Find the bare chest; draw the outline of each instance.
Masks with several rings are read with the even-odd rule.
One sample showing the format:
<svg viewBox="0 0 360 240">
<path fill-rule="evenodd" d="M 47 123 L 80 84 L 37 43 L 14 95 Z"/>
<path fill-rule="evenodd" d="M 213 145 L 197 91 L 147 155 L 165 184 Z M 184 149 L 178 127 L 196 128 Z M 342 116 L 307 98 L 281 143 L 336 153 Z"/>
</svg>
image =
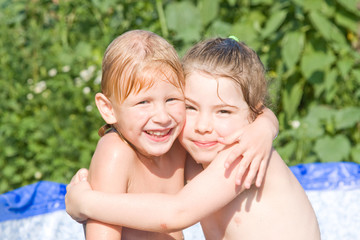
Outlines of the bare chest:
<svg viewBox="0 0 360 240">
<path fill-rule="evenodd" d="M 176 193 L 184 187 L 184 163 L 183 159 L 171 158 L 167 159 L 161 159 L 164 161 L 159 164 L 152 164 L 148 162 L 141 162 L 133 168 L 129 174 L 129 179 L 127 193 L 165 193 L 172 194 Z M 182 232 L 164 233 L 149 232 L 126 228 L 124 227 L 122 231 L 122 239 L 138 239 L 161 240 L 182 240 L 183 236 Z"/>
<path fill-rule="evenodd" d="M 127 192 L 130 193 L 171 193 L 169 194 L 176 193 L 183 188 L 184 184 L 184 168 L 183 163 L 177 163 L 173 164 L 170 159 L 162 159 L 162 161 L 169 161 L 158 164 L 152 164 L 147 162 L 145 163 L 141 162 L 134 168 L 133 168 L 129 174 L 129 179 Z"/>
<path fill-rule="evenodd" d="M 243 192 L 229 203 L 218 211 L 201 220 L 201 224 L 204 232 L 204 234 L 207 240 L 219 240 L 217 239 L 227 240 L 248 239 L 249 232 L 252 226 L 248 224 L 253 216 L 254 212 L 254 208 L 257 203 L 257 199 L 258 191 L 254 188 Z M 255 233 L 258 232 L 255 230 L 251 230 Z"/>
</svg>

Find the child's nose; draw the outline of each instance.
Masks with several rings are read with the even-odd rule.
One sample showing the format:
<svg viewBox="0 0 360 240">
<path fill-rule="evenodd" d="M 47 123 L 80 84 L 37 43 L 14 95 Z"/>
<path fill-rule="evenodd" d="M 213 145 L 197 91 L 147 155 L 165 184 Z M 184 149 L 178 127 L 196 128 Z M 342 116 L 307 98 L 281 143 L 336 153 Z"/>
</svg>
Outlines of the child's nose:
<svg viewBox="0 0 360 240">
<path fill-rule="evenodd" d="M 165 106 L 157 106 L 157 108 L 153 117 L 153 121 L 156 123 L 162 124 L 166 124 L 170 122 L 171 120 L 170 116 Z"/>
<path fill-rule="evenodd" d="M 195 130 L 196 131 L 202 134 L 207 133 L 211 133 L 213 130 L 211 118 L 210 116 L 204 114 L 200 114 L 197 119 L 196 123 Z"/>
</svg>

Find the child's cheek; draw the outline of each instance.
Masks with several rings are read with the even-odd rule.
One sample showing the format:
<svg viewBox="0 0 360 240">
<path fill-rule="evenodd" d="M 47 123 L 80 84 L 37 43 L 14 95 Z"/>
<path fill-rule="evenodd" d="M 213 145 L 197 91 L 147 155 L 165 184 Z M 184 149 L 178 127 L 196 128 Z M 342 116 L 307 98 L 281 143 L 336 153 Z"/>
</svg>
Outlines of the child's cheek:
<svg viewBox="0 0 360 240">
<path fill-rule="evenodd" d="M 214 125 L 215 128 L 217 133 L 220 137 L 226 137 L 233 134 L 237 127 L 232 125 L 238 123 L 233 123 L 230 121 L 223 121 Z"/>
<path fill-rule="evenodd" d="M 245 126 L 246 124 L 242 118 L 236 117 L 238 118 L 226 119 L 222 119 L 222 120 L 217 122 L 214 126 L 218 135 L 221 137 L 227 137 L 234 134 L 235 133 Z"/>
<path fill-rule="evenodd" d="M 172 116 L 178 124 L 184 124 L 186 116 L 185 109 L 185 104 L 181 103 L 178 103 L 178 104 L 171 106 L 171 114 Z"/>
<path fill-rule="evenodd" d="M 184 125 L 186 120 L 186 116 L 185 105 L 181 104 L 179 107 L 177 115 L 178 115 L 179 122 L 180 124 Z"/>
</svg>

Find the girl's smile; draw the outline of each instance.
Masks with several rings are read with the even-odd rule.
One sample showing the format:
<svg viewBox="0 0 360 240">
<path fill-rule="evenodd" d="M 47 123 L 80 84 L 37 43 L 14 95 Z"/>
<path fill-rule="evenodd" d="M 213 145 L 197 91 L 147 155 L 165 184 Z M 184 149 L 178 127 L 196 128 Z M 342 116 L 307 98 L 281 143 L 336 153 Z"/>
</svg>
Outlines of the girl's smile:
<svg viewBox="0 0 360 240">
<path fill-rule="evenodd" d="M 214 146 L 219 142 L 217 141 L 195 141 L 194 139 L 194 142 L 193 140 L 194 144 L 201 148 L 210 148 Z"/>
</svg>

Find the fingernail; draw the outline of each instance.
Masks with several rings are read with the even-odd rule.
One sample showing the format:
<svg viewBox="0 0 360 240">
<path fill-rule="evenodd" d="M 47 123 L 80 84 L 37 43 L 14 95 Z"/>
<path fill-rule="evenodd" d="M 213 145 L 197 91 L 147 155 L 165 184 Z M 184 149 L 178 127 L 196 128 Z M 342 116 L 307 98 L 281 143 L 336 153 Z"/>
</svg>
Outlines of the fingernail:
<svg viewBox="0 0 360 240">
<path fill-rule="evenodd" d="M 228 169 L 229 167 L 229 163 L 225 163 L 224 167 L 226 168 L 224 169 Z"/>
<path fill-rule="evenodd" d="M 241 185 L 241 180 L 237 179 L 236 181 L 236 185 Z"/>
</svg>

